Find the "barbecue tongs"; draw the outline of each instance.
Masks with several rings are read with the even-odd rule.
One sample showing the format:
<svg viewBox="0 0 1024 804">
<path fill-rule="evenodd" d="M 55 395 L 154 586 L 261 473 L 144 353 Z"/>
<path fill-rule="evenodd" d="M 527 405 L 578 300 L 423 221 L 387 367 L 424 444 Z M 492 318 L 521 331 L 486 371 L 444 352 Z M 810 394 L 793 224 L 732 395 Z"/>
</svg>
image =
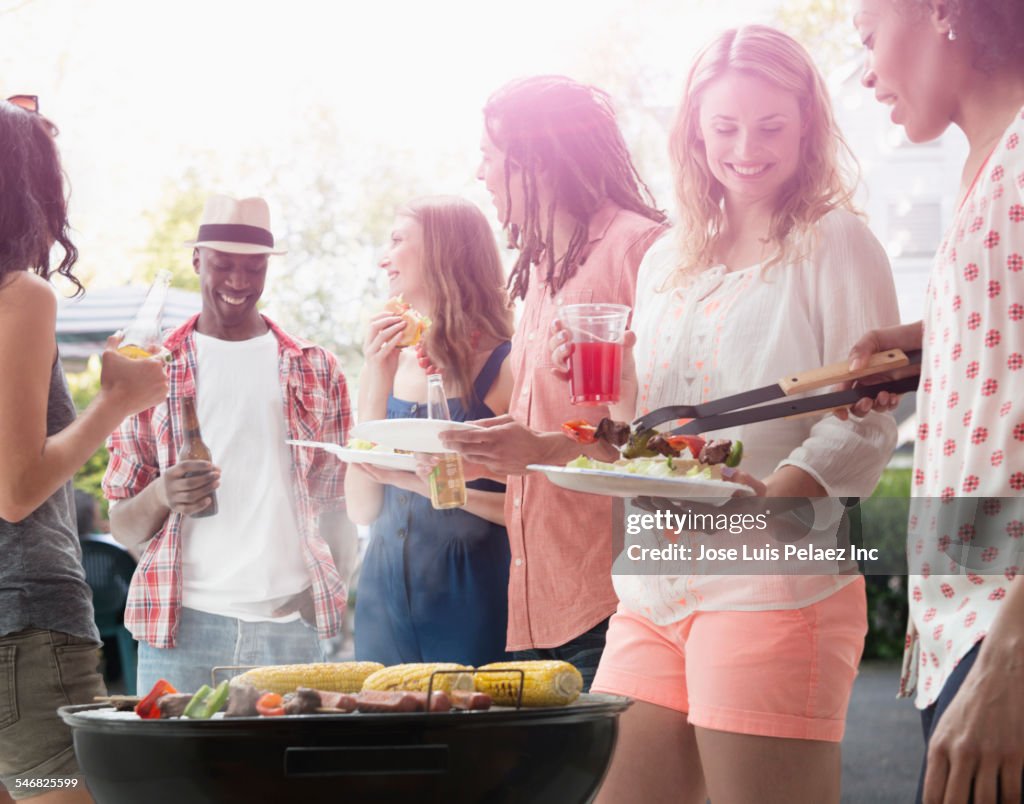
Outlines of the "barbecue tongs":
<svg viewBox="0 0 1024 804">
<path fill-rule="evenodd" d="M 696 405 L 675 405 L 658 408 L 636 419 L 632 424 L 633 432 L 638 433 L 669 421 L 692 419 L 684 425 L 668 431 L 669 434 L 696 434 L 773 419 L 834 410 L 847 407 L 866 397 L 874 398 L 881 392 L 906 393 L 916 389 L 920 379 L 919 374 L 874 385 L 860 385 L 848 390 L 809 396 L 769 405 L 760 404 L 777 398 L 807 392 L 831 385 L 913 365 L 921 365 L 921 350 L 905 352 L 894 349 L 872 355 L 867 364 L 856 372 L 848 371 L 848 362 L 837 363 L 790 376 L 770 385 Z"/>
</svg>

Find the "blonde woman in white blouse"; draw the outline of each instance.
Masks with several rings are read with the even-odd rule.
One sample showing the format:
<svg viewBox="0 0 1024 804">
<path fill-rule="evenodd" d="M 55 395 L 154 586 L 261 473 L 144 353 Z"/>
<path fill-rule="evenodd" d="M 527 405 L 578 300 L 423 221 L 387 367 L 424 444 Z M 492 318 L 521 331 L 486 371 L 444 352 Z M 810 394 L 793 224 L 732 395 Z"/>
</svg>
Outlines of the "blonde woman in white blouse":
<svg viewBox="0 0 1024 804">
<path fill-rule="evenodd" d="M 767 27 L 749 26 L 725 32 L 697 56 L 671 137 L 680 217 L 676 229 L 653 246 L 641 264 L 633 319 L 635 372 L 627 359 L 623 379 L 623 404 L 614 414 L 625 421 L 662 405 L 697 403 L 773 382 L 785 374 L 845 359 L 852 334 L 898 320 L 894 287 L 885 252 L 850 207 L 850 190 L 838 167 L 841 138 L 833 120 L 825 87 L 804 49 L 788 36 Z M 840 742 L 846 710 L 867 627 L 863 577 L 849 574 L 821 576 L 615 575 L 620 601 L 593 689 L 630 696 L 636 703 L 622 716 L 616 754 L 598 801 L 761 802 L 839 802 Z M 735 476 L 763 495 L 785 497 L 869 496 L 895 444 L 895 424 L 889 415 L 873 414 L 850 423 L 831 418 L 780 420 L 714 433 L 746 442 L 743 471 Z"/>
</svg>

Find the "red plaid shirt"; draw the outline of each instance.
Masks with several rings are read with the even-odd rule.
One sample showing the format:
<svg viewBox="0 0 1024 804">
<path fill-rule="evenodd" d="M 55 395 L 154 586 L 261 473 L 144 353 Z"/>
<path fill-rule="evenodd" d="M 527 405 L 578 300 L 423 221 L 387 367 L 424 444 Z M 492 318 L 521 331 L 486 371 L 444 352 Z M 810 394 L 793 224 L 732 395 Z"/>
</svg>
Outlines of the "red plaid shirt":
<svg viewBox="0 0 1024 804">
<path fill-rule="evenodd" d="M 197 315 L 166 337 L 165 346 L 171 352 L 168 401 L 124 421 L 106 442 L 111 456 L 102 486 L 109 500 L 133 498 L 176 462 L 176 452 L 183 432 L 181 398 L 196 395 L 197 362 L 194 332 Z M 325 451 L 292 447 L 294 503 L 304 556 L 311 577 L 319 638 L 330 638 L 339 632 L 346 605 L 347 590 L 338 573 L 329 548 L 317 525 L 320 512 L 344 509 L 344 464 Z M 345 444 L 350 422 L 350 406 L 346 382 L 335 357 L 325 349 L 288 335 L 269 319 L 264 319 L 278 340 L 279 374 L 288 438 Z M 131 582 L 124 622 L 136 638 L 159 648 L 174 648 L 182 595 L 181 514 L 171 512 L 160 531 L 148 543 Z M 253 489 L 254 494 L 271 493 L 271 489 Z"/>
</svg>

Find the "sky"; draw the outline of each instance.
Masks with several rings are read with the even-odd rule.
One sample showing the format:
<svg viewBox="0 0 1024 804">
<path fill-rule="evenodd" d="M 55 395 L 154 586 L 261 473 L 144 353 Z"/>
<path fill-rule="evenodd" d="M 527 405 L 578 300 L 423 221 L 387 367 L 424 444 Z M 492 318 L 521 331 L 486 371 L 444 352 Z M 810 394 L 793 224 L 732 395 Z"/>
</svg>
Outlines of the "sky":
<svg viewBox="0 0 1024 804">
<path fill-rule="evenodd" d="M 342 140 L 338 147 L 357 156 L 375 144 L 407 149 L 411 161 L 405 168 L 414 172 L 440 154 L 455 155 L 457 189 L 472 183 L 480 132 L 480 110 L 489 93 L 512 77 L 549 71 L 574 75 L 593 70 L 615 73 L 616 43 L 627 42 L 634 62 L 628 67 L 666 78 L 651 85 L 652 104 L 673 106 L 693 52 L 717 31 L 741 21 L 765 21 L 776 0 L 518 0 L 514 5 L 475 0 L 332 2 L 307 0 L 235 2 L 224 0 L 0 0 L 0 93 L 39 94 L 42 111 L 62 129 L 59 140 L 72 188 L 72 214 L 84 266 L 98 286 L 124 282 L 153 225 L 145 215 L 159 209 L 168 187 L 200 154 L 221 164 L 231 186 L 209 188 L 235 195 L 260 194 L 257 175 L 237 163 L 239 154 L 260 151 L 286 159 L 316 112 L 328 113 Z"/>
</svg>

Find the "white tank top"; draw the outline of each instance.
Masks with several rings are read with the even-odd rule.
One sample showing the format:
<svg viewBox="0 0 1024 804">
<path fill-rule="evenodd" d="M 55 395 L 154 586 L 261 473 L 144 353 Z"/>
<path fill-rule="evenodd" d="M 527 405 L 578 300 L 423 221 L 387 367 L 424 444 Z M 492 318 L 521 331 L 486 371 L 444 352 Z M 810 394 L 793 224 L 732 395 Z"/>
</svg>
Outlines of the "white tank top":
<svg viewBox="0 0 1024 804">
<path fill-rule="evenodd" d="M 287 599 L 310 585 L 309 573 L 303 557 L 292 495 L 291 464 L 278 369 L 278 343 L 272 332 L 244 341 L 226 341 L 196 333 L 198 372 L 196 380 L 198 412 L 202 436 L 221 472 L 217 514 L 207 518 L 186 517 L 183 521 L 183 606 L 205 612 L 250 621 L 297 618 L 297 614 L 275 619 L 270 614 Z"/>
</svg>

